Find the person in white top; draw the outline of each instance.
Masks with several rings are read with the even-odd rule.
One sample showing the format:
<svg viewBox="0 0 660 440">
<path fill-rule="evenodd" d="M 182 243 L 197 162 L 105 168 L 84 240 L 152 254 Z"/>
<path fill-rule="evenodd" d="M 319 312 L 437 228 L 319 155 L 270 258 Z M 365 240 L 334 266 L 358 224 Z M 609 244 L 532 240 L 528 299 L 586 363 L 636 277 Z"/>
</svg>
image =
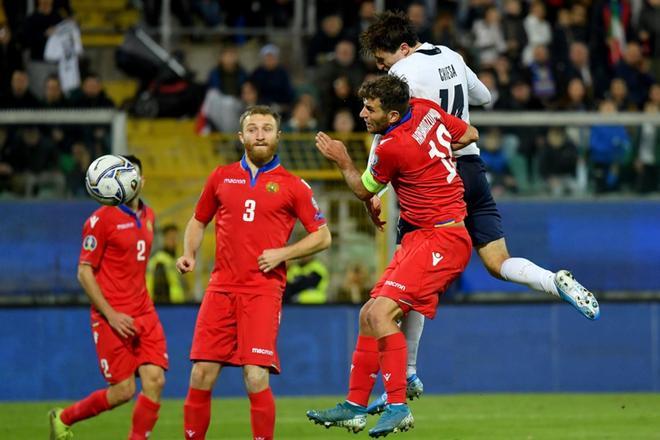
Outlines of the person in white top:
<svg viewBox="0 0 660 440">
<path fill-rule="evenodd" d="M 447 112 L 469 123 L 469 105 L 485 105 L 491 100 L 490 92 L 465 63 L 461 55 L 447 47 L 420 42 L 409 19 L 403 13 L 387 12 L 378 15 L 373 23 L 360 36 L 361 47 L 374 56 L 379 69 L 400 77 L 408 82 L 412 97 L 429 99 L 438 103 Z M 479 154 L 479 149 L 475 143 L 455 152 L 458 172 L 463 181 L 468 214 L 466 225 L 477 253 L 490 274 L 496 278 L 517 283 L 564 299 L 571 304 L 588 319 L 597 319 L 601 313 L 594 295 L 577 282 L 570 272 L 563 270 L 554 273 L 538 266 L 526 258 L 511 257 L 506 246 L 501 218 L 486 178 L 486 167 Z M 408 398 L 420 397 L 423 391 L 422 381 L 417 377 L 416 364 L 417 352 L 425 318 L 416 312 L 410 312 L 401 323 L 406 338 L 408 353 Z M 366 205 L 372 221 L 382 231 L 384 223 L 380 218 L 380 199 L 375 195 Z M 397 244 L 410 231 L 418 227 L 399 218 L 397 229 Z M 380 413 L 386 402 L 385 394 L 370 405 L 369 413 Z M 374 139 L 373 149 L 380 140 Z"/>
</svg>

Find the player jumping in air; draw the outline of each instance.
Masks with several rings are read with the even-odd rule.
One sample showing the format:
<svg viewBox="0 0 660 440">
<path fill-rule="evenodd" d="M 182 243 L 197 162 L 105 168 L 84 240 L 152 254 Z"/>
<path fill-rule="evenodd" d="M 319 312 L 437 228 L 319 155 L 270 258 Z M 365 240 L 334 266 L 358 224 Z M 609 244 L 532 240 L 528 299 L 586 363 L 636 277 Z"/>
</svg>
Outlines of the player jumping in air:
<svg viewBox="0 0 660 440">
<path fill-rule="evenodd" d="M 372 290 L 370 299 L 360 310 L 359 334 L 352 360 L 348 394 L 345 401 L 328 410 L 311 410 L 306 413 L 310 420 L 327 427 L 338 426 L 357 432 L 365 428 L 368 400 L 379 370 L 388 396 L 388 402 L 376 426 L 369 430 L 370 437 L 379 437 L 395 432 L 408 430 L 413 424 L 413 417 L 406 403 L 406 338 L 397 324 L 398 319 L 413 310 L 430 318 L 435 317 L 439 296 L 463 271 L 469 261 L 472 244 L 464 222 L 467 213 L 463 195 L 463 186 L 452 159 L 452 148 L 459 148 L 477 140 L 478 134 L 475 128 L 448 114 L 432 101 L 420 99 L 409 100 L 409 90 L 406 82 L 396 76 L 386 75 L 363 84 L 358 93 L 365 103 L 360 115 L 365 120 L 368 132 L 382 135 L 368 168 L 362 175 L 356 169 L 343 143 L 332 139 L 322 132 L 317 135 L 316 144 L 321 153 L 339 167 L 348 185 L 359 199 L 367 201 L 391 182 L 400 202 L 402 218 L 419 227 L 407 234 L 382 276 Z"/>
<path fill-rule="evenodd" d="M 183 256 L 178 259 L 177 266 L 182 273 L 194 271 L 197 252 L 201 244 L 205 227 L 215 217 L 216 241 L 215 266 L 197 318 L 190 357 L 193 362 L 189 388 L 184 407 L 184 435 L 186 439 L 204 439 L 210 423 L 211 393 L 222 366 L 241 366 L 250 403 L 252 431 L 255 439 L 269 440 L 274 437 L 275 401 L 269 385 L 269 373 L 279 374 L 280 364 L 276 349 L 276 340 L 280 323 L 282 296 L 286 281 L 285 261 L 310 255 L 327 248 L 331 242 L 330 232 L 308 185 L 284 169 L 276 154 L 280 133 L 280 116 L 268 107 L 256 106 L 248 109 L 241 117 L 239 137 L 245 148 L 245 154 L 240 162 L 218 167 L 209 177 L 185 232 Z M 292 245 L 286 246 L 298 218 L 309 234 Z"/>
<path fill-rule="evenodd" d="M 91 302 L 91 329 L 97 353 L 100 371 L 110 387 L 96 391 L 65 409 L 53 409 L 50 413 L 50 440 L 65 440 L 73 438 L 72 425 L 130 401 L 136 393 L 136 376 L 140 377 L 142 388 L 133 411 L 129 440 L 141 440 L 149 437 L 158 418 L 161 394 L 165 381 L 164 371 L 169 367 L 164 332 L 146 287 L 145 273 L 153 239 L 154 212 L 139 199 L 141 188 L 132 200 L 123 205 L 101 207 L 88 218 L 83 227 L 83 240 L 78 269 L 78 278 Z M 142 172 L 141 162 L 134 156 L 124 156 L 134 165 Z"/>
<path fill-rule="evenodd" d="M 482 105 L 491 101 L 490 92 L 465 63 L 460 55 L 449 48 L 420 42 L 409 19 L 402 13 L 385 12 L 379 15 L 361 36 L 362 46 L 375 57 L 378 68 L 405 79 L 409 85 L 412 97 L 429 99 L 436 102 L 447 112 L 469 123 L 469 105 Z M 577 282 L 570 272 L 563 270 L 554 273 L 535 264 L 528 259 L 510 256 L 505 241 L 500 214 L 490 191 L 486 176 L 486 168 L 475 142 L 456 152 L 456 166 L 465 188 L 465 199 L 468 215 L 465 222 L 475 248 L 482 262 L 490 274 L 496 278 L 520 284 L 534 290 L 545 292 L 568 302 L 589 319 L 597 319 L 600 314 L 599 305 L 594 295 Z M 406 316 L 401 324 L 408 343 L 408 398 L 419 397 L 423 391 L 422 381 L 417 377 L 416 361 L 419 342 L 423 329 L 424 317 L 413 311 Z M 380 199 L 376 196 L 367 203 L 367 208 L 374 223 L 381 229 L 384 223 L 379 219 L 380 209 Z M 401 243 L 403 235 L 421 226 L 400 217 L 397 229 L 397 244 Z M 383 410 L 387 395 L 383 395 L 370 406 L 369 413 L 376 413 Z"/>
</svg>

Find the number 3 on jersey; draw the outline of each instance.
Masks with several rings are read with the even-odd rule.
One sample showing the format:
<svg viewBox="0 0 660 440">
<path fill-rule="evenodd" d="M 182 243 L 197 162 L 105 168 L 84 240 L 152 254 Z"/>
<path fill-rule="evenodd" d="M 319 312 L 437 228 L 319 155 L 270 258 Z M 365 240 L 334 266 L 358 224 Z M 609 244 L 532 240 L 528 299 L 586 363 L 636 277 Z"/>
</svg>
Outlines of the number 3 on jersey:
<svg viewBox="0 0 660 440">
<path fill-rule="evenodd" d="M 249 199 L 245 201 L 245 211 L 243 215 L 243 220 L 246 222 L 251 222 L 254 220 L 255 214 L 256 203 L 253 199 Z"/>
</svg>

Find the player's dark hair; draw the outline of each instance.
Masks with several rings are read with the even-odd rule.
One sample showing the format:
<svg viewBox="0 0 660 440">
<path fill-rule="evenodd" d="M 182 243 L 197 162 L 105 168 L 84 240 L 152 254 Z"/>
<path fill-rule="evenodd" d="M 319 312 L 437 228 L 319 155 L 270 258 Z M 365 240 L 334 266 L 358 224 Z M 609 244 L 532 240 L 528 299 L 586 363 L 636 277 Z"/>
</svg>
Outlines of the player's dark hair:
<svg viewBox="0 0 660 440">
<path fill-rule="evenodd" d="M 134 155 L 122 155 L 122 157 L 123 157 L 134 165 L 138 167 L 141 176 L 142 174 L 142 163 L 140 159 Z"/>
<path fill-rule="evenodd" d="M 400 11 L 396 12 L 387 11 L 376 15 L 374 22 L 360 35 L 360 45 L 367 54 L 373 54 L 377 50 L 391 53 L 396 52 L 399 47 L 402 43 L 407 43 L 410 47 L 414 46 L 420 41 L 413 25 L 405 13 Z"/>
<path fill-rule="evenodd" d="M 256 105 L 250 107 L 241 115 L 239 120 L 240 126 L 240 131 L 243 132 L 243 125 L 246 118 L 253 115 L 257 114 L 262 115 L 270 115 L 275 119 L 278 131 L 281 125 L 281 117 L 279 113 L 268 106 L 262 105 Z"/>
<path fill-rule="evenodd" d="M 358 92 L 358 96 L 362 99 L 379 99 L 382 107 L 385 112 L 396 111 L 402 116 L 408 111 L 410 95 L 409 87 L 406 81 L 394 75 L 383 75 L 363 83 Z"/>
</svg>

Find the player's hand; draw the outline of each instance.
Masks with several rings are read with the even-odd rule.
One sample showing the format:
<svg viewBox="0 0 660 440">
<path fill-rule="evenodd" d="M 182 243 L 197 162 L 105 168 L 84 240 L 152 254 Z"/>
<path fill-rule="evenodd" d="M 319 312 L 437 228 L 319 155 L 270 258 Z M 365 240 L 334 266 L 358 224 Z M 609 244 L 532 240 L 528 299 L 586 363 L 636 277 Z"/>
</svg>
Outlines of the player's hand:
<svg viewBox="0 0 660 440">
<path fill-rule="evenodd" d="M 371 199 L 365 201 L 365 206 L 371 220 L 378 230 L 383 231 L 386 221 L 380 220 L 381 208 L 381 201 L 378 195 L 374 195 Z"/>
<path fill-rule="evenodd" d="M 286 251 L 281 248 L 276 249 L 268 249 L 264 250 L 262 254 L 258 257 L 258 261 L 259 269 L 265 273 L 267 273 L 274 269 L 286 260 Z"/>
<path fill-rule="evenodd" d="M 194 258 L 183 256 L 177 258 L 176 267 L 179 273 L 183 274 L 194 271 L 195 266 L 196 262 Z"/>
<path fill-rule="evenodd" d="M 317 133 L 315 140 L 317 149 L 319 150 L 324 157 L 336 163 L 341 168 L 343 164 L 351 161 L 350 157 L 348 154 L 346 147 L 341 141 L 332 139 L 325 133 L 321 131 Z"/>
<path fill-rule="evenodd" d="M 136 330 L 134 326 L 133 318 L 130 316 L 120 312 L 114 312 L 106 317 L 111 327 L 123 338 L 134 336 L 136 334 Z"/>
</svg>

